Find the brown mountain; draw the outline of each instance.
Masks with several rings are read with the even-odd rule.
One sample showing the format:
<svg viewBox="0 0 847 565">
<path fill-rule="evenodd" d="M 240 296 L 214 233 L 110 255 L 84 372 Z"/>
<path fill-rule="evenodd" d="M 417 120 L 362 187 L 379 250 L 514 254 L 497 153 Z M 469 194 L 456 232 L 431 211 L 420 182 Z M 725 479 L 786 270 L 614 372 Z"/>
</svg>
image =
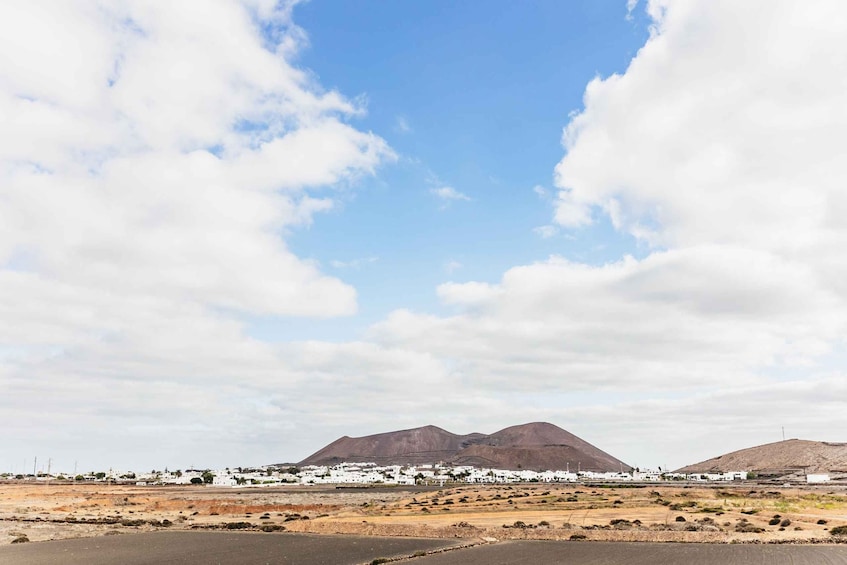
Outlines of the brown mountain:
<svg viewBox="0 0 847 565">
<path fill-rule="evenodd" d="M 381 464 L 405 464 L 409 465 L 447 461 L 467 445 L 466 441 L 485 436 L 479 434 L 457 435 L 432 425 L 413 429 L 378 434 L 356 438 L 344 436 L 326 446 L 298 464 L 303 465 L 332 465 L 344 462 L 375 462 Z"/>
<path fill-rule="evenodd" d="M 507 428 L 490 435 L 477 433 L 458 435 L 434 426 L 384 433 L 357 438 L 342 437 L 300 462 L 299 465 L 331 465 L 343 462 L 375 462 L 379 464 L 411 465 L 443 462 L 458 465 L 470 465 L 506 469 L 581 469 L 601 472 L 627 470 L 631 467 L 574 435 L 550 423 L 531 423 Z"/>
<path fill-rule="evenodd" d="M 746 470 L 762 474 L 778 475 L 796 471 L 817 472 L 847 472 L 847 443 L 836 443 L 792 439 L 739 450 L 679 469 L 678 472 L 690 473 L 707 472 L 720 472 Z"/>
</svg>

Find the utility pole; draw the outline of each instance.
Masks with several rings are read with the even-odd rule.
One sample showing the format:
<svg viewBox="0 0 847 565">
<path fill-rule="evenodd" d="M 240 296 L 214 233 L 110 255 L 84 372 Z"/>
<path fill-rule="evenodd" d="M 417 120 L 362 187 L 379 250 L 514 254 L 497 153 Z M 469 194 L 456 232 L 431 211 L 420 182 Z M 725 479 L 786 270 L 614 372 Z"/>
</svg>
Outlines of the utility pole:
<svg viewBox="0 0 847 565">
<path fill-rule="evenodd" d="M 35 456 L 34 461 L 33 474 L 36 480 L 37 480 L 37 469 L 36 471 L 37 463 L 37 456 Z"/>
<path fill-rule="evenodd" d="M 783 425 L 782 430 L 782 438 L 784 442 L 785 440 L 785 429 Z"/>
</svg>

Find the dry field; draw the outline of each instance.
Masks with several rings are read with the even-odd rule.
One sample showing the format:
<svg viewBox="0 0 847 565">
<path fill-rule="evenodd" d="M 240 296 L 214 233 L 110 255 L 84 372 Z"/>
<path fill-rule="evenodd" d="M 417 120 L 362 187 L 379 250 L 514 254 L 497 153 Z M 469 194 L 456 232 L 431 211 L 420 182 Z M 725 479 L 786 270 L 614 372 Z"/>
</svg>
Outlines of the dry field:
<svg viewBox="0 0 847 565">
<path fill-rule="evenodd" d="M 31 541 L 120 534 L 145 531 L 203 529 L 280 531 L 343 534 L 463 538 L 468 540 L 521 539 L 638 541 L 831 543 L 847 536 L 832 536 L 831 528 L 847 525 L 847 492 L 843 487 L 789 488 L 743 484 L 709 487 L 686 487 L 659 485 L 634 488 L 544 484 L 505 486 L 460 486 L 438 489 L 343 489 L 302 487 L 226 489 L 197 486 L 173 487 L 144 487 L 95 484 L 50 484 L 14 483 L 0 485 L 0 546 L 25 537 Z"/>
</svg>

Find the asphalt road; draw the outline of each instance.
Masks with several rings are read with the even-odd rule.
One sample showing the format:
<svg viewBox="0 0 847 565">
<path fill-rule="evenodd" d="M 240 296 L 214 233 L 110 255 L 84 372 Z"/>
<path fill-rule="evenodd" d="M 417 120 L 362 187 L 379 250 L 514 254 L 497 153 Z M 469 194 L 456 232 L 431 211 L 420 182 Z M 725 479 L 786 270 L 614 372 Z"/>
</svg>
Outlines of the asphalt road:
<svg viewBox="0 0 847 565">
<path fill-rule="evenodd" d="M 341 536 L 277 533 L 173 532 L 156 532 L 0 546 L 0 565 L 146 565 L 157 564 L 180 565 L 353 565 L 369 563 L 376 558 L 411 555 L 418 551 L 425 551 L 455 545 L 451 540 Z"/>
<path fill-rule="evenodd" d="M 405 556 L 455 545 L 452 540 L 315 535 L 206 532 L 158 532 L 13 545 L 0 547 L 0 565 L 139 565 L 158 564 L 181 565 L 352 565 L 367 564 L 375 559 Z M 847 545 L 725 545 L 666 543 L 515 541 L 459 549 L 412 559 L 407 562 L 420 565 L 678 565 L 847 565 Z"/>
</svg>

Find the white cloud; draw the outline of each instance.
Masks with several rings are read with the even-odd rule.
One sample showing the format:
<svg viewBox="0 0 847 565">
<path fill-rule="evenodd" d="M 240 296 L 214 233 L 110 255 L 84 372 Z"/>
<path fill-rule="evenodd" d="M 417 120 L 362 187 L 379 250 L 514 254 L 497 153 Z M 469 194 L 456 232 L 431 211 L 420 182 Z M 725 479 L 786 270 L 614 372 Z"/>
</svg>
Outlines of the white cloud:
<svg viewBox="0 0 847 565">
<path fill-rule="evenodd" d="M 613 215 L 619 227 L 641 237 L 655 236 L 655 243 L 671 247 L 720 242 L 751 246 L 795 255 L 818 249 L 822 239 L 841 233 L 832 215 L 844 205 L 839 156 L 847 143 L 843 133 L 847 112 L 841 102 L 843 89 L 838 70 L 847 67 L 847 49 L 840 40 L 839 3 L 814 1 L 798 11 L 790 4 L 748 1 L 740 11 L 734 2 L 676 2 L 655 0 L 649 3 L 649 11 L 659 18 L 654 35 L 640 51 L 625 74 L 592 81 L 585 93 L 585 110 L 572 121 L 564 133 L 568 154 L 557 167 L 557 183 L 563 190 L 562 223 L 566 225 L 574 207 L 594 206 Z"/>
<path fill-rule="evenodd" d="M 407 118 L 403 116 L 396 116 L 395 131 L 404 134 L 410 133 L 413 131 L 409 123 Z"/>
<path fill-rule="evenodd" d="M 761 368 L 808 363 L 829 350 L 844 328 L 841 315 L 832 311 L 839 299 L 817 285 L 812 273 L 803 273 L 771 256 L 744 251 L 713 248 L 657 253 L 640 262 L 630 258 L 597 268 L 554 258 L 543 263 L 511 269 L 497 286 L 483 283 L 450 284 L 439 286 L 439 296 L 450 305 L 467 306 L 469 311 L 444 319 L 401 310 L 374 327 L 374 340 L 453 359 L 462 367 L 464 378 L 482 387 L 557 390 L 619 388 L 639 390 L 697 388 L 705 382 L 726 384 L 757 381 Z"/>
<path fill-rule="evenodd" d="M 378 136 L 356 130 L 346 120 L 362 110 L 335 92 L 326 92 L 288 62 L 305 35 L 291 27 L 275 52 L 265 50 L 242 4 L 222 0 L 208 5 L 208 18 L 193 17 L 201 4 L 129 4 L 115 13 L 62 2 L 0 4 L 0 52 L 20 53 L 20 64 L 0 63 L 0 118 L 8 128 L 0 140 L 0 292 L 0 336 L 0 420 L 14 454 L 50 447 L 67 459 L 78 449 L 104 463 L 130 437 L 138 464 L 227 451 L 227 462 L 266 463 L 273 454 L 301 456 L 344 433 L 352 435 L 432 423 L 460 432 L 488 431 L 530 419 L 550 419 L 631 463 L 680 465 L 771 439 L 782 424 L 803 438 L 828 439 L 847 424 L 840 364 L 847 313 L 845 154 L 847 125 L 841 80 L 847 61 L 841 2 L 786 3 L 652 0 L 646 10 L 656 21 L 652 36 L 624 74 L 594 81 L 586 88 L 585 107 L 565 129 L 566 154 L 556 170 L 555 224 L 565 228 L 581 228 L 607 216 L 614 227 L 641 240 L 647 255 L 593 266 L 556 257 L 507 270 L 497 282 L 445 283 L 435 290 L 451 316 L 399 309 L 372 327 L 362 341 L 273 344 L 250 338 L 244 314 L 332 316 L 355 310 L 355 290 L 291 253 L 279 235 L 333 205 L 332 193 L 312 194 L 311 187 L 345 182 L 370 173 L 393 154 Z M 439 181 L 431 193 L 445 202 L 470 199 Z M 253 6 L 268 17 L 285 18 L 264 4 Z M 32 405 L 51 418 L 30 419 Z"/>
<path fill-rule="evenodd" d="M 449 186 L 441 187 L 430 189 L 430 193 L 434 195 L 441 200 L 445 202 L 458 201 L 470 201 L 471 198 Z"/>
<path fill-rule="evenodd" d="M 444 270 L 449 274 L 451 274 L 463 267 L 463 264 L 460 262 L 455 260 L 451 260 L 444 264 Z"/>
<path fill-rule="evenodd" d="M 479 282 L 459 283 L 448 282 L 441 285 L 437 288 L 437 294 L 441 301 L 446 304 L 466 306 L 487 303 L 499 295 L 502 291 L 494 285 Z"/>
<path fill-rule="evenodd" d="M 371 257 L 353 259 L 348 261 L 333 260 L 330 263 L 333 268 L 340 269 L 353 269 L 357 270 L 367 265 L 378 261 L 378 257 L 374 256 L 370 256 Z"/>
<path fill-rule="evenodd" d="M 549 194 L 548 190 L 544 187 L 540 185 L 535 185 L 533 188 L 533 192 L 540 198 L 543 200 L 547 200 L 549 198 Z"/>
<path fill-rule="evenodd" d="M 558 232 L 558 227 L 551 225 L 544 225 L 533 228 L 533 232 L 543 239 L 548 239 L 554 237 Z"/>
<path fill-rule="evenodd" d="M 38 405 L 50 410 L 51 418 L 19 434 L 23 443 L 44 445 L 62 429 L 78 429 L 81 437 L 100 437 L 117 429 L 153 449 L 157 439 L 176 445 L 173 429 L 187 429 L 181 445 L 209 446 L 200 436 L 207 429 L 229 429 L 222 439 L 268 426 L 248 416 L 257 401 L 255 388 L 284 386 L 296 380 L 273 347 L 248 337 L 243 319 L 247 315 L 337 316 L 356 312 L 356 290 L 288 250 L 283 235 L 334 205 L 332 192 L 312 196 L 310 188 L 349 183 L 395 157 L 381 137 L 356 130 L 349 122 L 363 110 L 336 92 L 323 90 L 310 75 L 289 63 L 306 36 L 288 20 L 290 5 L 272 2 L 223 0 L 173 3 L 120 2 L 5 1 L 0 7 L 0 51 L 16 55 L 0 59 L 0 119 L 5 131 L 0 140 L 0 284 L 0 383 L 18 407 Z M 3 411 L 0 426 L 17 427 L 15 412 Z M 274 38 L 259 36 L 260 22 L 279 28 Z M 146 440 L 132 430 L 159 430 Z"/>
<path fill-rule="evenodd" d="M 639 0 L 627 0 L 626 5 L 627 14 L 626 17 L 628 20 L 632 19 L 632 14 L 638 5 Z"/>
</svg>

